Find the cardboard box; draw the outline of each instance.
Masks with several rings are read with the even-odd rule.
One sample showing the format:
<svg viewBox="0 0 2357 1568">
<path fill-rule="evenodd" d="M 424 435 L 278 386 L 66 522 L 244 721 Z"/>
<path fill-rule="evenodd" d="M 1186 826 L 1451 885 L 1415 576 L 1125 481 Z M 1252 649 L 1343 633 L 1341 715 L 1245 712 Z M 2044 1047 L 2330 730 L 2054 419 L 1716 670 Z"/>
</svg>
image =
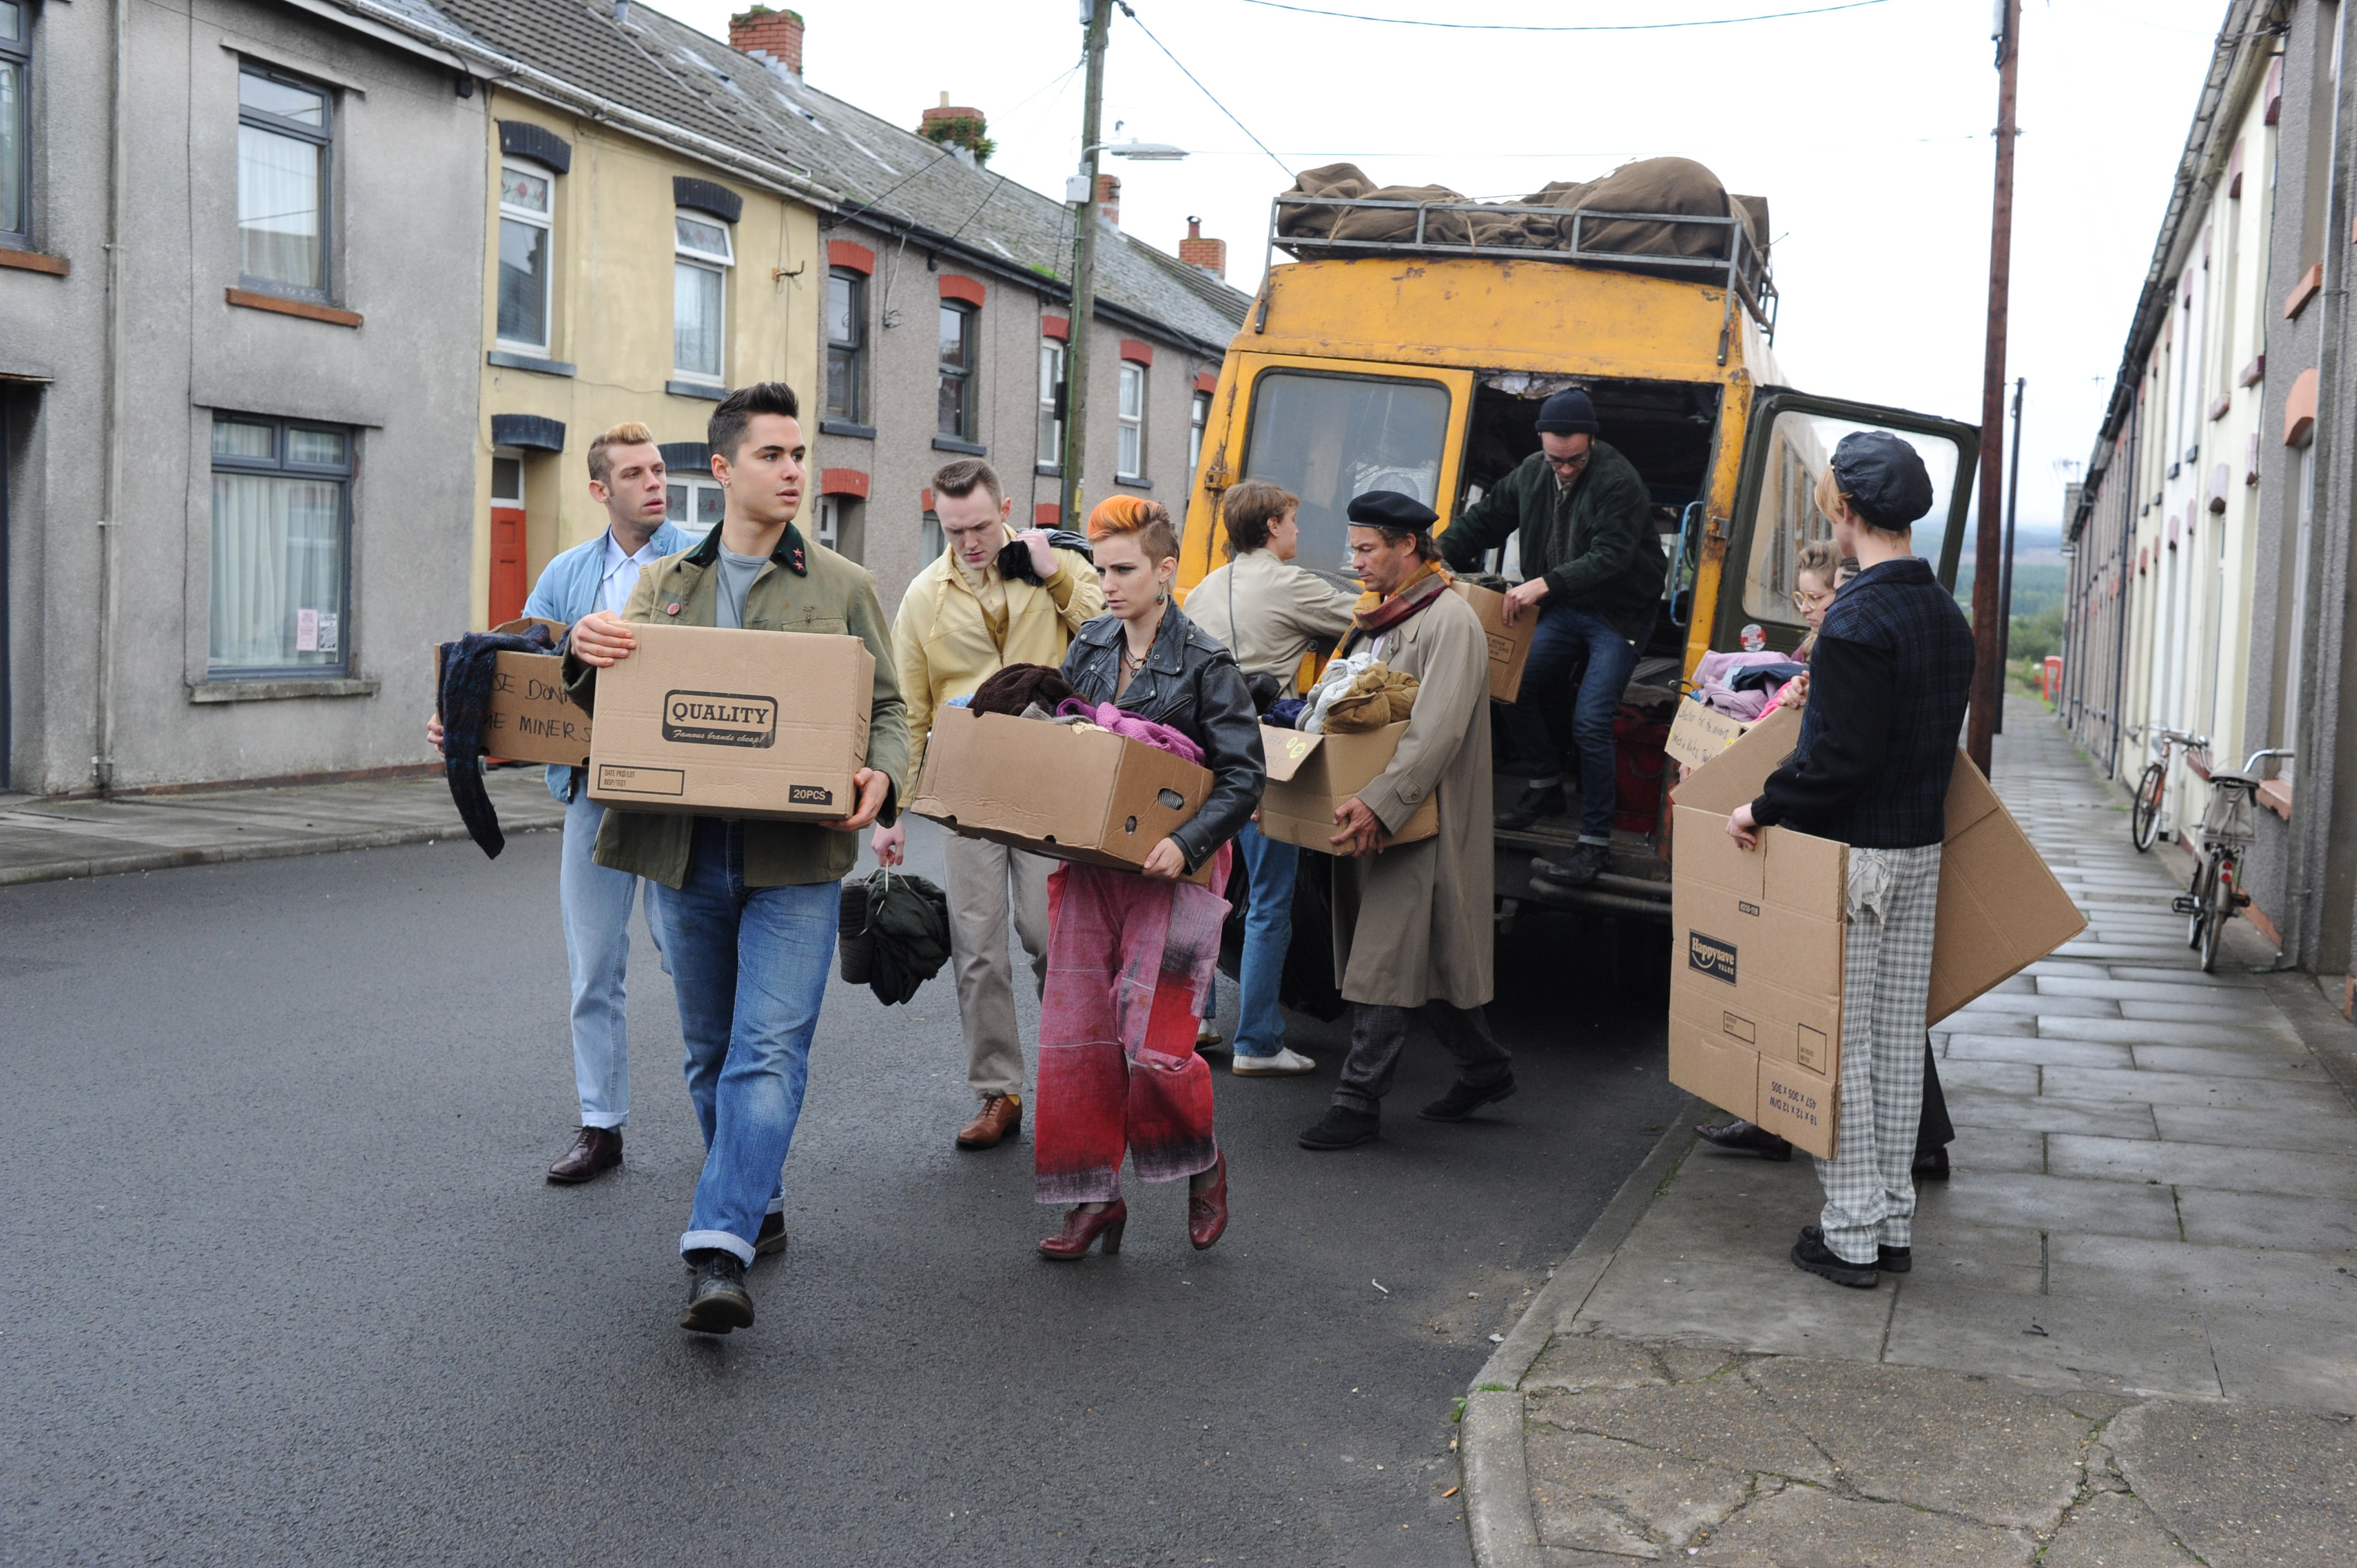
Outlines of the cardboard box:
<svg viewBox="0 0 2357 1568">
<path fill-rule="evenodd" d="M 588 796 L 602 805 L 633 811 L 817 822 L 842 818 L 856 808 L 854 774 L 866 765 L 875 666 L 866 646 L 856 637 L 648 624 L 633 626 L 638 646 L 631 656 L 598 671 Z"/>
<path fill-rule="evenodd" d="M 1696 768 L 1716 758 L 1729 745 L 1752 726 L 1694 700 L 1679 701 L 1664 749 L 1676 760 Z"/>
<path fill-rule="evenodd" d="M 591 748 L 591 719 L 564 693 L 561 656 L 502 651 L 495 655 L 491 705 L 486 719 L 483 740 L 486 752 L 492 758 L 578 767 L 587 765 Z M 519 635 L 534 626 L 546 627 L 560 642 L 567 629 L 566 623 L 531 618 L 494 627 L 493 631 Z M 435 650 L 437 714 L 442 656 L 439 645 Z"/>
<path fill-rule="evenodd" d="M 1454 580 L 1450 585 L 1477 613 L 1488 640 L 1490 654 L 1490 694 L 1494 700 L 1509 703 L 1516 701 L 1538 618 L 1535 613 L 1523 615 L 1511 627 L 1503 620 L 1504 596 L 1480 585 Z"/>
<path fill-rule="evenodd" d="M 1084 729 L 1000 714 L 977 714 L 961 706 L 937 709 L 922 770 L 908 810 L 965 836 L 999 843 L 1052 858 L 1118 870 L 1137 871 L 1156 845 L 1195 814 L 1211 794 L 1212 774 L 1159 748 L 1099 728 Z M 1213 866 L 1208 860 L 1190 880 L 1207 885 Z"/>
<path fill-rule="evenodd" d="M 1777 1133 L 1811 1153 L 1832 1157 L 1837 1112 L 1847 852 L 1845 846 L 1787 828 L 1767 830 L 1758 851 L 1742 852 L 1725 832 L 1727 813 L 1751 800 L 1798 740 L 1800 712 L 1781 710 L 1763 719 L 1673 792 L 1677 812 L 1672 905 L 1676 951 L 1672 980 L 1671 1077 L 1673 1081 Z M 2086 922 L 1979 771 L 1960 752 L 1948 795 L 1927 1026 L 1932 1026 L 2079 933 Z M 1742 1100 L 1743 1052 L 1756 1060 L 1748 1108 L 1717 1096 Z"/>
<path fill-rule="evenodd" d="M 1356 734 L 1314 734 L 1262 726 L 1268 782 L 1261 802 L 1259 828 L 1265 837 L 1333 854 L 1334 811 L 1388 768 L 1409 725 L 1402 720 L 1377 730 Z M 1438 830 L 1437 792 L 1421 802 L 1406 822 L 1386 841 L 1386 847 L 1436 836 Z"/>
</svg>

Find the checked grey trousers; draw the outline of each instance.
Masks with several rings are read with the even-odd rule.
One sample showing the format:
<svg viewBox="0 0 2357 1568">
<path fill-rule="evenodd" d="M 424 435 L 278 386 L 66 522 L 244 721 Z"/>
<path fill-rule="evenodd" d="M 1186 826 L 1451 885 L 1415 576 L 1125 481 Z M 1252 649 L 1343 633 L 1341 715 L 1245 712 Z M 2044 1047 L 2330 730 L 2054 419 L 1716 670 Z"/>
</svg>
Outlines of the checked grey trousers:
<svg viewBox="0 0 2357 1568">
<path fill-rule="evenodd" d="M 1850 849 L 1836 1158 L 1815 1162 L 1826 1198 L 1820 1220 L 1826 1246 L 1848 1262 L 1873 1264 L 1879 1246 L 1910 1247 L 1916 1195 L 1911 1172 L 1924 1094 L 1925 1019 L 1932 960 L 1941 845 L 1904 849 Z"/>
</svg>

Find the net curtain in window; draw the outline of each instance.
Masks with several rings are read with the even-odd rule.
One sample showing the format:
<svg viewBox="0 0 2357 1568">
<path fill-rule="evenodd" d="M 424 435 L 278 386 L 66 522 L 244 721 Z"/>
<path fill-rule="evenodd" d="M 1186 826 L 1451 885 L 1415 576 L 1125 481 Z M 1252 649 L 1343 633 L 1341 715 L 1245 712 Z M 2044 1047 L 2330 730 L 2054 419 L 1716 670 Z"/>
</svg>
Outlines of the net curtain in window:
<svg viewBox="0 0 2357 1568">
<path fill-rule="evenodd" d="M 335 480 L 216 472 L 214 476 L 210 664 L 216 669 L 341 668 L 343 580 L 342 533 L 343 485 Z"/>
</svg>

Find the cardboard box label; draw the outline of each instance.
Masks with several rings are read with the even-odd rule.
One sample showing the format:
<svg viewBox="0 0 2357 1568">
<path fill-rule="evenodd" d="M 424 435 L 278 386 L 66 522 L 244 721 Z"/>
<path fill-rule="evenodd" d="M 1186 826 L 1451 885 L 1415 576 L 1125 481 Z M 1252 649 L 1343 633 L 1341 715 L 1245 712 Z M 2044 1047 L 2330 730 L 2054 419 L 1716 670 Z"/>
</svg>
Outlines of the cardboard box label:
<svg viewBox="0 0 2357 1568">
<path fill-rule="evenodd" d="M 664 797 L 676 797 L 683 794 L 686 776 L 683 770 L 628 767 L 608 764 L 597 769 L 597 787 L 601 790 Z"/>
<path fill-rule="evenodd" d="M 1733 942 L 1709 936 L 1698 930 L 1690 930 L 1687 934 L 1688 969 L 1730 985 L 1738 983 L 1738 950 Z"/>
<path fill-rule="evenodd" d="M 1792 1142 L 1797 1147 L 1824 1158 L 1833 1158 L 1836 1144 L 1838 1097 L 1834 1079 L 1762 1055 L 1759 1059 L 1759 1081 L 1756 1096 L 1756 1112 L 1749 1120 Z"/>
<path fill-rule="evenodd" d="M 661 733 L 665 742 L 766 748 L 776 741 L 778 704 L 773 698 L 748 693 L 694 691 L 671 691 L 663 697 Z"/>
<path fill-rule="evenodd" d="M 1538 620 L 1535 611 L 1520 617 L 1510 627 L 1503 618 L 1504 596 L 1477 585 L 1452 580 L 1451 588 L 1473 608 L 1481 624 L 1489 647 L 1489 690 L 1492 699 L 1509 703 L 1516 701 Z"/>
<path fill-rule="evenodd" d="M 496 758 L 577 767 L 587 763 L 594 730 L 589 716 L 575 704 L 562 685 L 562 658 L 556 655 L 503 651 L 495 655 L 490 704 L 484 720 L 483 743 L 487 755 Z M 560 640 L 567 628 L 563 623 L 529 618 L 493 628 L 495 631 L 517 636 L 534 626 L 545 627 Z M 436 705 L 439 710 L 441 656 L 438 645 L 435 650 Z"/>
<path fill-rule="evenodd" d="M 1697 768 L 1715 759 L 1726 747 L 1747 732 L 1752 725 L 1692 700 L 1680 701 L 1664 748 L 1673 757 Z"/>
</svg>

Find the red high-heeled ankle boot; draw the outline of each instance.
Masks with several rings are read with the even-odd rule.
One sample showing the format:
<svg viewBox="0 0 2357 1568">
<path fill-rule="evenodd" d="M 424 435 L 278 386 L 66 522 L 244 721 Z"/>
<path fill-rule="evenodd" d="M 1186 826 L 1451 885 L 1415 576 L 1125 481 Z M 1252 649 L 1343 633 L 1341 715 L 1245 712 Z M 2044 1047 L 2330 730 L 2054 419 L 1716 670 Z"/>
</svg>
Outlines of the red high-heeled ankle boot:
<svg viewBox="0 0 2357 1568">
<path fill-rule="evenodd" d="M 1214 1168 L 1216 1178 L 1210 1187 L 1199 1192 L 1190 1189 L 1189 1198 L 1189 1233 L 1191 1243 L 1197 1251 L 1208 1249 L 1219 1240 L 1226 1228 L 1229 1219 L 1227 1200 L 1227 1171 L 1223 1150 L 1217 1157 Z"/>
<path fill-rule="evenodd" d="M 1103 1251 L 1106 1255 L 1118 1254 L 1126 1218 L 1125 1204 L 1117 1197 L 1103 1209 L 1092 1213 L 1082 1205 L 1068 1210 L 1062 1232 L 1041 1240 L 1037 1246 L 1041 1256 L 1060 1261 L 1074 1261 L 1085 1255 L 1101 1234 L 1103 1239 Z"/>
</svg>

